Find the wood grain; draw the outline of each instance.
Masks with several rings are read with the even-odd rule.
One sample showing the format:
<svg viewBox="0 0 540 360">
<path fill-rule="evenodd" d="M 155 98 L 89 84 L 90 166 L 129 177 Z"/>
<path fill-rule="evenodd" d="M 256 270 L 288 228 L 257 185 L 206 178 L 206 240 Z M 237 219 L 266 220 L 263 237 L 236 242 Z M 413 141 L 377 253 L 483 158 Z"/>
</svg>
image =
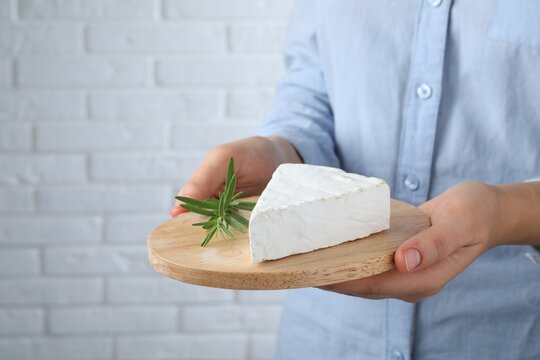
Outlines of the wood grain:
<svg viewBox="0 0 540 360">
<path fill-rule="evenodd" d="M 411 236 L 429 227 L 429 219 L 422 211 L 404 202 L 392 199 L 391 204 L 391 220 L 390 229 L 364 238 L 307 253 L 294 255 L 284 258 L 255 264 L 251 264 L 248 234 L 234 232 L 238 239 L 225 241 L 215 237 L 205 248 L 199 247 L 206 231 L 198 227 L 191 226 L 192 222 L 203 221 L 205 217 L 192 213 L 185 213 L 161 224 L 149 235 L 147 244 L 150 263 L 155 270 L 170 278 L 193 284 L 213 287 L 235 289 L 282 289 L 321 286 L 370 276 L 393 269 L 393 256 L 398 246 Z"/>
</svg>

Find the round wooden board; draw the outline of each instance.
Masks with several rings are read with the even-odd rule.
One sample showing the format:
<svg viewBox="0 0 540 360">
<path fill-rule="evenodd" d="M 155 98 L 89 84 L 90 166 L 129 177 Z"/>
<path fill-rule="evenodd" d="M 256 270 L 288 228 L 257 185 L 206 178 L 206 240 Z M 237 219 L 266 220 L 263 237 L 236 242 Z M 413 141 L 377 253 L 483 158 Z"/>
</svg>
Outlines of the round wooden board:
<svg viewBox="0 0 540 360">
<path fill-rule="evenodd" d="M 192 213 L 185 213 L 167 221 L 157 227 L 148 237 L 148 251 L 150 263 L 155 270 L 170 278 L 193 284 L 221 288 L 270 290 L 321 286 L 366 277 L 387 271 L 393 268 L 393 255 L 398 246 L 407 239 L 430 225 L 428 217 L 417 208 L 404 202 L 392 199 L 391 204 L 391 220 L 390 229 L 364 238 L 307 253 L 294 255 L 285 258 L 254 264 L 250 261 L 249 235 L 235 232 L 236 240 L 224 240 L 215 237 L 204 249 L 200 245 L 206 230 L 190 225 L 195 222 L 204 221 L 205 217 Z"/>
</svg>

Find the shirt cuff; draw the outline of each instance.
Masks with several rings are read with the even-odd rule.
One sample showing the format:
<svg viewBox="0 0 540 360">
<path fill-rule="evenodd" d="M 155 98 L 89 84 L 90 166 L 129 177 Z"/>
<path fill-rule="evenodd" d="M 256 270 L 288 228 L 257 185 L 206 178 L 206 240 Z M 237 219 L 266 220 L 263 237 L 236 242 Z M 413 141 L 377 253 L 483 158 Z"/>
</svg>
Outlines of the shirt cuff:
<svg viewBox="0 0 540 360">
<path fill-rule="evenodd" d="M 304 163 L 308 164 L 335 167 L 339 167 L 340 163 L 335 153 L 334 149 L 327 149 L 320 144 L 317 138 L 312 135 L 314 134 L 307 134 L 300 129 L 291 127 L 275 126 L 263 126 L 255 131 L 255 135 L 266 136 L 276 136 L 284 138 L 294 146 L 302 158 Z"/>
</svg>

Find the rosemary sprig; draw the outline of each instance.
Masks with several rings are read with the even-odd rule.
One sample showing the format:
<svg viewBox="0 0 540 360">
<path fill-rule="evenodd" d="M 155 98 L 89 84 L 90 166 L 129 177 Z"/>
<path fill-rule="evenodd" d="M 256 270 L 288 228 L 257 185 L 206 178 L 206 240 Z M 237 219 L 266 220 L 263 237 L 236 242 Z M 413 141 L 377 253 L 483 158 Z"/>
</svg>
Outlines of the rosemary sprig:
<svg viewBox="0 0 540 360">
<path fill-rule="evenodd" d="M 229 228 L 233 228 L 243 233 L 247 232 L 249 221 L 245 217 L 240 214 L 239 210 L 253 210 L 256 202 L 241 201 L 237 200 L 243 195 L 243 191 L 235 194 L 237 178 L 234 169 L 234 161 L 232 157 L 229 162 L 225 183 L 224 191 L 216 198 L 211 198 L 203 200 L 198 200 L 182 196 L 176 196 L 176 199 L 183 202 L 182 207 L 192 212 L 210 217 L 207 221 L 195 223 L 191 224 L 194 226 L 199 226 L 208 231 L 200 247 L 205 247 L 213 237 L 219 234 L 224 239 L 237 239 Z"/>
</svg>

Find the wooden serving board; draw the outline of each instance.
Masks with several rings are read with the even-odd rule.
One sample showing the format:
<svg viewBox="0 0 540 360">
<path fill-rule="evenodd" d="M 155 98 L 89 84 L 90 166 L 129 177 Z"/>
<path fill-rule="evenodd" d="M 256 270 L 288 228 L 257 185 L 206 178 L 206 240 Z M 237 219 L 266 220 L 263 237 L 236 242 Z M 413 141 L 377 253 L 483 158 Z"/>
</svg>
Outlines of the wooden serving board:
<svg viewBox="0 0 540 360">
<path fill-rule="evenodd" d="M 307 253 L 294 255 L 281 259 L 252 264 L 250 258 L 249 238 L 247 234 L 235 232 L 236 240 L 212 239 L 206 248 L 201 248 L 200 244 L 205 235 L 204 229 L 190 225 L 195 222 L 203 221 L 205 217 L 192 213 L 184 213 L 159 225 L 149 236 L 147 244 L 150 263 L 155 270 L 170 278 L 193 284 L 213 287 L 235 289 L 283 289 L 321 286 L 366 277 L 390 270 L 394 267 L 393 256 L 398 246 L 411 236 L 430 226 L 429 218 L 417 208 L 404 202 L 391 199 L 391 220 L 390 229 L 364 238 Z"/>
</svg>

